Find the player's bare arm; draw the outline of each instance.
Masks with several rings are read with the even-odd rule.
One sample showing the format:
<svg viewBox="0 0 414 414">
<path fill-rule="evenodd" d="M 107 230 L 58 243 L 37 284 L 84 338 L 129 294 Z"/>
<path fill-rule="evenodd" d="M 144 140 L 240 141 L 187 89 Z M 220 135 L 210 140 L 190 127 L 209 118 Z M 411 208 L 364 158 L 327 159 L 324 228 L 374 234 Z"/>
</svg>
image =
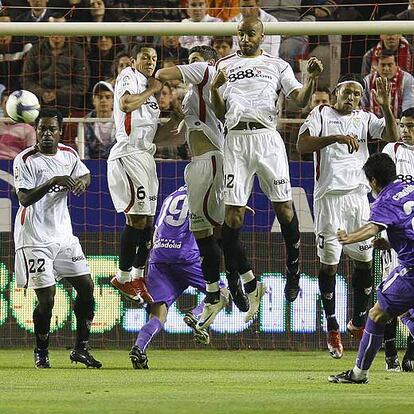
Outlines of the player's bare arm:
<svg viewBox="0 0 414 414">
<path fill-rule="evenodd" d="M 137 94 L 130 94 L 127 92 L 121 97 L 120 102 L 120 106 L 122 111 L 126 113 L 132 112 L 142 106 L 147 100 L 151 96 L 161 91 L 163 85 L 160 81 L 152 77 L 148 79 L 147 89 L 141 93 Z"/>
<path fill-rule="evenodd" d="M 323 137 L 315 136 L 311 136 L 308 129 L 304 133 L 300 134 L 298 138 L 297 145 L 298 152 L 302 154 L 311 153 L 322 149 L 330 145 L 335 143 L 344 144 L 348 146 L 348 150 L 350 154 L 358 150 L 359 146 L 358 141 L 354 136 L 346 135 L 339 135 L 321 136 Z"/>
<path fill-rule="evenodd" d="M 308 76 L 306 81 L 301 89 L 295 89 L 290 93 L 289 98 L 293 99 L 299 106 L 304 107 L 307 105 L 315 89 L 317 79 L 320 74 L 323 70 L 323 65 L 321 61 L 315 57 L 311 57 L 308 61 L 307 66 L 307 72 Z"/>
<path fill-rule="evenodd" d="M 387 79 L 380 77 L 376 79 L 376 90 L 371 90 L 377 103 L 381 108 L 385 119 L 386 125 L 382 135 L 382 139 L 389 142 L 395 142 L 399 140 L 398 128 L 391 106 L 390 86 Z"/>
<path fill-rule="evenodd" d="M 221 68 L 216 74 L 211 84 L 211 98 L 215 114 L 219 120 L 223 121 L 225 116 L 226 111 L 226 107 L 225 102 L 218 89 L 226 83 L 228 79 L 225 70 Z"/>
<path fill-rule="evenodd" d="M 45 196 L 49 191 L 53 187 L 57 185 L 66 188 L 70 191 L 74 189 L 76 185 L 76 181 L 72 177 L 65 175 L 67 176 L 57 176 L 52 178 L 43 184 L 39 186 L 32 189 L 18 189 L 17 195 L 20 203 L 23 207 L 27 207 L 35 203 Z"/>
<path fill-rule="evenodd" d="M 158 80 L 164 83 L 165 82 L 173 80 L 178 80 L 183 81 L 181 72 L 178 68 L 177 66 L 173 66 L 166 68 L 160 69 L 156 72 L 155 77 Z"/>
<path fill-rule="evenodd" d="M 338 229 L 337 234 L 337 238 L 339 242 L 343 245 L 350 244 L 366 240 L 373 237 L 385 228 L 374 223 L 369 223 L 352 232 L 348 234 L 345 230 Z"/>
</svg>

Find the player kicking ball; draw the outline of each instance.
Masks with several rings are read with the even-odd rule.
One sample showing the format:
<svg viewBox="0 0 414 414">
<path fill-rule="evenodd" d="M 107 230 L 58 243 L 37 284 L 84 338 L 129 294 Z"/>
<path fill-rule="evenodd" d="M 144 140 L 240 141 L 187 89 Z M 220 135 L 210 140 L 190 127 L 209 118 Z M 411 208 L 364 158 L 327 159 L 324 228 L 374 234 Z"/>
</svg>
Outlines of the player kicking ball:
<svg viewBox="0 0 414 414">
<path fill-rule="evenodd" d="M 140 330 L 135 343 L 129 354 L 134 369 L 148 369 L 148 361 L 146 350 L 153 337 L 159 333 L 165 323 L 169 308 L 190 285 L 206 294 L 205 283 L 201 266 L 200 255 L 195 238 L 189 228 L 189 209 L 186 187 L 181 187 L 166 198 L 161 208 L 155 227 L 154 244 L 150 254 L 147 286 L 154 303 L 148 305 L 149 313 L 149 320 Z M 194 338 L 196 342 L 209 345 L 210 339 L 207 328 L 196 325 L 204 307 L 204 302 L 185 315 L 184 321 L 194 332 Z M 228 301 L 228 292 L 226 288 L 222 288 L 220 292 L 227 304 Z"/>
<path fill-rule="evenodd" d="M 386 230 L 390 246 L 396 251 L 399 263 L 379 286 L 377 290 L 378 300 L 369 312 L 354 368 L 336 375 L 329 376 L 327 381 L 335 383 L 351 383 L 364 384 L 368 382 L 368 372 L 376 355 L 382 344 L 386 323 L 394 317 L 405 314 L 413 307 L 414 301 L 414 185 L 397 180 L 396 167 L 392 159 L 387 154 L 381 153 L 370 156 L 363 168 L 376 199 L 371 208 L 371 214 L 367 224 L 348 234 L 343 230 L 338 230 L 337 235 L 338 240 L 342 245 L 346 245 L 369 239 L 381 231 Z M 411 318 L 401 320 L 406 323 L 412 335 L 414 334 L 414 323 Z"/>
<path fill-rule="evenodd" d="M 381 107 L 385 118 L 379 119 L 373 114 L 359 109 L 360 102 L 364 89 L 364 84 L 361 78 L 350 74 L 341 76 L 336 87 L 336 102 L 334 106 L 321 105 L 312 110 L 299 131 L 297 146 L 300 153 L 314 153 L 315 176 L 314 194 L 315 232 L 320 268 L 318 276 L 319 288 L 327 323 L 327 345 L 330 355 L 334 358 L 341 358 L 343 354 L 343 346 L 336 317 L 335 288 L 337 267 L 343 250 L 353 261 L 352 283 L 354 298 L 354 304 L 352 318 L 347 327 L 351 334 L 359 339 L 362 335 L 369 299 L 371 295 L 373 281 L 372 274 L 372 247 L 370 241 L 362 241 L 354 244 L 343 246 L 337 241 L 336 234 L 337 228 L 344 228 L 350 232 L 366 223 L 369 216 L 369 204 L 368 199 L 369 185 L 361 169 L 369 156 L 368 145 L 369 138 L 396 141 L 398 137 L 397 126 L 390 107 L 389 86 L 386 81 L 378 78 L 376 100 Z"/>
<path fill-rule="evenodd" d="M 88 340 L 93 319 L 95 302 L 93 294 L 94 286 L 86 259 L 78 239 L 73 235 L 71 221 L 67 205 L 68 191 L 78 196 L 85 192 L 90 183 L 89 171 L 72 148 L 59 143 L 62 131 L 62 116 L 58 111 L 43 109 L 36 121 L 37 144 L 22 151 L 14 160 L 14 180 L 20 206 L 16 217 L 14 235 L 16 250 L 15 257 L 16 283 L 18 288 L 34 288 L 38 301 L 33 312 L 34 329 L 36 340 L 36 347 L 34 351 L 34 360 L 36 368 L 51 368 L 48 351 L 50 327 L 56 289 L 56 280 L 66 278 L 76 291 L 74 310 L 76 317 L 76 343 L 70 354 L 71 362 L 80 362 L 88 367 L 99 368 L 103 365 L 88 352 Z"/>
</svg>

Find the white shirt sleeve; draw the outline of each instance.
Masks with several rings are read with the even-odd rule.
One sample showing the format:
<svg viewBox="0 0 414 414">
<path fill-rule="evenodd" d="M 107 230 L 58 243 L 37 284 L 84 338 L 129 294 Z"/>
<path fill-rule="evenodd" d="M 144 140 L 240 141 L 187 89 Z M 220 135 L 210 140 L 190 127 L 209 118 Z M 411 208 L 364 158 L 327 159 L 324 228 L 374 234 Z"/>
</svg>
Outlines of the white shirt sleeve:
<svg viewBox="0 0 414 414">
<path fill-rule="evenodd" d="M 13 165 L 14 175 L 14 184 L 16 190 L 21 189 L 30 189 L 35 188 L 35 180 L 31 170 L 27 164 L 23 161 L 22 157 L 17 157 L 14 161 L 14 167 Z"/>
<path fill-rule="evenodd" d="M 303 86 L 296 78 L 293 71 L 292 67 L 286 62 L 285 61 L 285 65 L 282 69 L 281 67 L 280 75 L 280 79 L 281 87 L 283 92 L 286 97 L 290 97 L 289 96 L 293 90 L 302 88 Z"/>
<path fill-rule="evenodd" d="M 86 166 L 80 159 L 78 155 L 75 156 L 74 153 L 71 157 L 73 164 L 72 171 L 70 176 L 75 179 L 83 176 L 90 173 L 89 169 Z"/>
<path fill-rule="evenodd" d="M 384 147 L 382 152 L 388 154 L 394 162 L 395 164 L 396 162 L 396 155 L 394 147 L 395 147 L 395 143 L 389 143 Z"/>
<path fill-rule="evenodd" d="M 188 84 L 192 84 L 196 85 L 201 83 L 204 77 L 206 71 L 208 67 L 208 62 L 196 62 L 191 64 L 185 65 L 178 65 L 177 67 L 181 72 L 184 83 Z"/>
<path fill-rule="evenodd" d="M 312 136 L 320 136 L 322 132 L 322 115 L 320 106 L 318 106 L 312 110 L 305 120 L 305 121 L 301 126 L 299 130 L 299 135 L 303 133 L 307 130 L 309 131 L 309 135 Z"/>
<path fill-rule="evenodd" d="M 372 113 L 369 113 L 368 130 L 371 139 L 382 139 L 382 134 L 384 130 L 385 126 L 385 118 L 377 118 L 377 116 Z"/>
<path fill-rule="evenodd" d="M 119 99 L 127 92 L 130 94 L 134 94 L 138 93 L 139 83 L 139 79 L 135 76 L 130 68 L 127 70 L 121 72 L 118 77 L 116 81 L 115 90 L 115 98 Z"/>
</svg>

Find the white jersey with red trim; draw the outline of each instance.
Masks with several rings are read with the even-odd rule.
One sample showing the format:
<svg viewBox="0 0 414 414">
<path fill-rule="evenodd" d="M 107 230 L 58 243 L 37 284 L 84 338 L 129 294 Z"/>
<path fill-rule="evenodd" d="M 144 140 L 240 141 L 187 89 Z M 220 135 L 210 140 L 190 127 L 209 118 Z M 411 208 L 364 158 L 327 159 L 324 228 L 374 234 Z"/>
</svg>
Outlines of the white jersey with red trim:
<svg viewBox="0 0 414 414">
<path fill-rule="evenodd" d="M 32 246 L 44 246 L 61 241 L 66 240 L 73 236 L 71 221 L 67 204 L 67 190 L 60 186 L 55 186 L 43 197 L 35 203 L 27 207 L 20 206 L 15 219 L 14 237 L 16 250 L 23 247 Z M 14 182 L 16 190 L 25 189 L 32 189 L 38 187 L 54 177 L 68 175 L 76 179 L 89 173 L 88 169 L 80 159 L 75 150 L 59 143 L 57 153 L 53 155 L 45 155 L 39 152 L 36 146 L 29 147 L 16 156 L 14 163 Z"/>
<path fill-rule="evenodd" d="M 183 81 L 189 85 L 189 89 L 182 102 L 183 108 L 183 112 L 185 116 L 184 121 L 187 128 L 187 140 L 188 134 L 191 130 L 202 130 L 211 142 L 217 149 L 222 150 L 224 145 L 223 127 L 221 122 L 216 118 L 210 97 L 210 84 L 216 73 L 215 69 L 206 62 L 196 62 L 191 64 L 177 66 L 182 75 Z"/>
<path fill-rule="evenodd" d="M 309 135 L 321 137 L 333 135 L 349 135 L 357 138 L 359 145 L 358 151 L 350 154 L 347 145 L 336 143 L 329 145 L 318 151 L 314 152 L 315 179 L 314 194 L 315 201 L 328 193 L 343 194 L 361 188 L 368 193 L 370 188 L 362 168 L 369 156 L 368 145 L 368 139 L 381 139 L 385 124 L 384 118 L 380 119 L 373 114 L 362 110 L 356 110 L 348 115 L 341 115 L 334 108 L 327 105 L 320 105 L 312 110 L 299 130 L 299 135 L 309 130 Z"/>
<path fill-rule="evenodd" d="M 401 178 L 407 181 L 412 182 L 414 181 L 414 147 L 401 142 L 388 143 L 384 148 L 383 152 L 388 154 L 393 160 L 396 166 L 397 175 Z"/>
<path fill-rule="evenodd" d="M 299 89 L 303 86 L 296 78 L 290 65 L 282 59 L 268 54 L 262 51 L 262 54 L 256 57 L 243 57 L 239 51 L 220 60 L 216 64 L 217 70 L 225 69 L 229 81 L 220 89 L 226 104 L 226 125 L 229 130 L 242 121 L 252 121 L 261 123 L 268 128 L 275 129 L 277 121 L 277 100 L 281 90 L 287 98 L 293 90 Z"/>
<path fill-rule="evenodd" d="M 153 155 L 156 150 L 155 144 L 152 143 L 157 130 L 160 111 L 159 106 L 154 96 L 150 96 L 138 109 L 128 113 L 123 112 L 120 108 L 120 100 L 125 93 L 134 94 L 139 94 L 145 91 L 147 87 L 147 78 L 137 70 L 127 67 L 117 76 L 114 93 L 114 103 L 113 114 L 116 131 L 116 143 L 111 150 L 109 160 L 115 159 L 136 152 L 148 152 Z"/>
</svg>

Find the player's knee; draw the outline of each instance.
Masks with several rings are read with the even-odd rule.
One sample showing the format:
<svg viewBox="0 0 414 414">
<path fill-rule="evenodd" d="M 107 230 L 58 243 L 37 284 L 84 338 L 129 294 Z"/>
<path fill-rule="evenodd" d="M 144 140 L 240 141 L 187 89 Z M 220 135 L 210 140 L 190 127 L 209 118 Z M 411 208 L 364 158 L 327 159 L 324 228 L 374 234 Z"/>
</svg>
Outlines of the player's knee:
<svg viewBox="0 0 414 414">
<path fill-rule="evenodd" d="M 225 222 L 230 228 L 237 229 L 241 227 L 242 227 L 244 218 L 244 207 L 228 206 L 226 206 L 225 221 Z"/>
<path fill-rule="evenodd" d="M 322 295 L 329 299 L 330 299 L 333 294 L 335 288 L 336 278 L 336 266 L 325 266 L 320 269 L 318 276 L 319 289 Z"/>
<path fill-rule="evenodd" d="M 216 266 L 220 264 L 221 252 L 220 248 L 214 236 L 210 236 L 205 238 L 197 240 L 197 244 L 200 252 L 200 255 L 203 259 L 203 264 L 206 260 L 211 263 L 206 263 L 206 265 L 210 264 Z"/>
<path fill-rule="evenodd" d="M 51 296 L 46 296 L 39 300 L 39 309 L 41 313 L 45 315 L 51 313 L 53 309 L 54 305 L 54 296 L 50 295 Z"/>
<path fill-rule="evenodd" d="M 126 214 L 126 219 L 127 225 L 128 225 L 136 229 L 144 230 L 143 229 L 148 226 L 147 225 L 148 218 L 147 216 L 137 215 L 128 214 L 127 216 Z"/>
<path fill-rule="evenodd" d="M 373 282 L 373 275 L 371 270 L 371 266 L 366 266 L 365 268 L 357 267 L 354 270 L 352 276 L 352 285 L 353 289 L 360 290 L 364 290 L 366 295 L 370 295 L 372 290 Z"/>
<path fill-rule="evenodd" d="M 150 307 L 150 313 L 151 317 L 156 317 L 162 323 L 160 324 L 164 324 L 166 320 L 168 312 L 168 309 L 165 303 L 155 303 L 157 304 L 152 304 Z"/>
<path fill-rule="evenodd" d="M 273 208 L 276 214 L 278 220 L 280 224 L 287 224 L 291 222 L 293 218 L 294 214 L 293 203 L 292 201 L 285 201 L 287 202 L 277 203 L 271 203 L 273 204 Z"/>
<path fill-rule="evenodd" d="M 375 323 L 380 324 L 385 324 L 392 318 L 384 311 L 383 311 L 377 303 L 375 306 L 370 309 L 368 314 L 370 319 Z"/>
</svg>

